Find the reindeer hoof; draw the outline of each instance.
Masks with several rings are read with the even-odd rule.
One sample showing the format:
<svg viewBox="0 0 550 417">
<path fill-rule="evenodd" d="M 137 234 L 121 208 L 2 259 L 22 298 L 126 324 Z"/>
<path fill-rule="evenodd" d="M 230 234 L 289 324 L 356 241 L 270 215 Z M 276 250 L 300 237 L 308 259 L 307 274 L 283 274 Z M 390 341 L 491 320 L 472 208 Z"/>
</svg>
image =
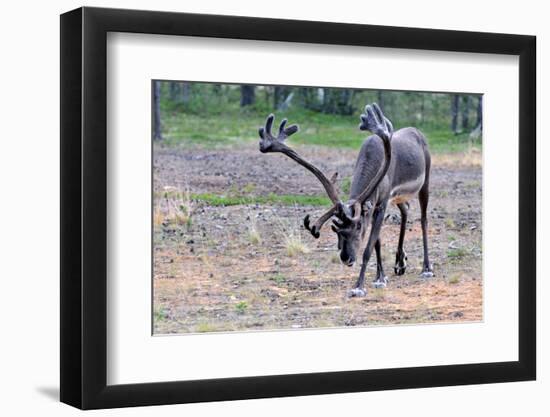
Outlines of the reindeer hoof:
<svg viewBox="0 0 550 417">
<path fill-rule="evenodd" d="M 404 251 L 400 251 L 402 252 L 397 252 L 396 257 L 396 259 L 394 269 L 395 274 L 398 276 L 404 275 L 406 270 L 408 257 Z"/>
<path fill-rule="evenodd" d="M 381 278 L 377 278 L 372 284 L 374 288 L 387 288 L 388 278 L 385 276 Z"/>
<path fill-rule="evenodd" d="M 396 265 L 394 268 L 395 275 L 399 276 L 404 275 L 406 270 L 406 266 L 402 266 Z"/>
<path fill-rule="evenodd" d="M 358 288 L 354 288 L 350 290 L 349 290 L 347 295 L 348 295 L 349 298 L 356 297 L 364 297 L 368 294 L 367 293 L 366 289 Z"/>
<path fill-rule="evenodd" d="M 434 273 L 431 271 L 427 270 L 427 271 L 422 272 L 421 276 L 423 277 L 421 278 L 430 278 L 434 277 Z"/>
</svg>

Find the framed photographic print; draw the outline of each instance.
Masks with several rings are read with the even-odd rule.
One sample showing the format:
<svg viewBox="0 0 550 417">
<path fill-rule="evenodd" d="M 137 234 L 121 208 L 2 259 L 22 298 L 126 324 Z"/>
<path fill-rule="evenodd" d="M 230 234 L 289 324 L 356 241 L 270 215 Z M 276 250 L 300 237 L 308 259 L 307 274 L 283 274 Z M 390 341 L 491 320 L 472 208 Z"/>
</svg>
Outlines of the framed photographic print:
<svg viewBox="0 0 550 417">
<path fill-rule="evenodd" d="M 526 36 L 243 17 L 89 8 L 82 8 L 61 15 L 61 401 L 85 409 L 533 380 L 536 374 L 535 37 Z"/>
</svg>

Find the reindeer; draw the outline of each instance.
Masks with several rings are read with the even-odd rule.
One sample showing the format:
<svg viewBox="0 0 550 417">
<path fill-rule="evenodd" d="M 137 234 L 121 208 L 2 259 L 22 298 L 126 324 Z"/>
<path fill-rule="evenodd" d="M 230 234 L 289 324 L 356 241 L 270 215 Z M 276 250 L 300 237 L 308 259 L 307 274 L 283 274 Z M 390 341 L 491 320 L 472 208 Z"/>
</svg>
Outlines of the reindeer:
<svg viewBox="0 0 550 417">
<path fill-rule="evenodd" d="M 280 152 L 286 155 L 314 174 L 322 184 L 333 206 L 312 224 L 309 214 L 303 219 L 304 226 L 315 238 L 319 238 L 322 226 L 332 217 L 332 230 L 337 236 L 341 262 L 350 267 L 355 263 L 358 250 L 364 240 L 369 223 L 371 223 L 371 231 L 362 258 L 362 263 L 358 279 L 353 289 L 348 292 L 349 297 L 361 297 L 366 295 L 367 291 L 364 285 L 366 268 L 374 247 L 377 260 L 377 272 L 372 285 L 377 288 L 386 287 L 388 280 L 382 265 L 380 233 L 388 203 L 396 204 L 401 214 L 401 225 L 394 269 L 395 275 L 404 275 L 406 268 L 407 256 L 403 248 L 403 244 L 407 221 L 408 201 L 418 195 L 420 205 L 424 255 L 422 276 L 426 278 L 433 277 L 433 269 L 428 257 L 427 212 L 429 193 L 430 155 L 425 137 L 417 128 L 407 127 L 394 132 L 392 123 L 385 117 L 378 105 L 374 104 L 366 106 L 359 125 L 359 130 L 367 130 L 375 134 L 368 137 L 362 145 L 355 164 L 349 198 L 346 203 L 340 200 L 336 186 L 337 172 L 329 180 L 321 171 L 285 144 L 285 140 L 300 129 L 295 125 L 287 126 L 286 118 L 281 122 L 277 137 L 272 135 L 271 130 L 274 119 L 273 113 L 268 116 L 264 127 L 259 129 L 259 148 L 262 153 Z"/>
</svg>

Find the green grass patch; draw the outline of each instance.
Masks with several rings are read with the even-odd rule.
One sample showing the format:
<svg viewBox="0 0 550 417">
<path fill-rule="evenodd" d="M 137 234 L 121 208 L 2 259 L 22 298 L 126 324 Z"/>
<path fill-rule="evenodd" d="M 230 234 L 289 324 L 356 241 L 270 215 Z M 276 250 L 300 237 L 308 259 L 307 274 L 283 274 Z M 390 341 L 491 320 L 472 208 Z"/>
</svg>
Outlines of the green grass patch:
<svg viewBox="0 0 550 417">
<path fill-rule="evenodd" d="M 197 194 L 191 194 L 191 200 L 199 202 L 204 202 L 212 206 L 228 206 L 254 204 L 273 204 L 311 206 L 323 206 L 330 205 L 330 200 L 325 196 L 291 195 L 281 195 L 271 194 L 263 196 L 242 196 L 220 195 L 209 193 L 199 193 Z"/>
<path fill-rule="evenodd" d="M 447 252 L 447 257 L 451 259 L 459 259 L 463 258 L 468 255 L 468 251 L 462 248 L 458 248 L 456 249 L 452 249 L 448 251 Z"/>
<path fill-rule="evenodd" d="M 242 143 L 252 143 L 258 140 L 258 128 L 264 124 L 266 114 L 248 109 L 231 110 L 226 113 L 214 115 L 207 114 L 201 115 L 183 112 L 175 109 L 163 113 L 163 142 L 169 146 L 193 145 L 203 148 L 209 148 L 228 147 Z M 300 125 L 300 131 L 289 139 L 289 144 L 309 144 L 341 148 L 349 148 L 358 149 L 369 134 L 358 130 L 359 113 L 351 116 L 347 116 L 328 114 L 297 108 L 292 108 L 280 113 L 277 123 L 283 115 L 288 118 L 289 123 L 295 123 Z M 471 142 L 468 132 L 456 135 L 448 129 L 416 125 L 427 137 L 431 153 L 446 153 L 463 152 L 471 146 L 481 148 L 480 141 Z"/>
<path fill-rule="evenodd" d="M 351 187 L 352 177 L 348 177 L 350 176 L 343 178 L 341 185 L 341 189 L 343 193 L 348 194 L 350 193 Z"/>
</svg>

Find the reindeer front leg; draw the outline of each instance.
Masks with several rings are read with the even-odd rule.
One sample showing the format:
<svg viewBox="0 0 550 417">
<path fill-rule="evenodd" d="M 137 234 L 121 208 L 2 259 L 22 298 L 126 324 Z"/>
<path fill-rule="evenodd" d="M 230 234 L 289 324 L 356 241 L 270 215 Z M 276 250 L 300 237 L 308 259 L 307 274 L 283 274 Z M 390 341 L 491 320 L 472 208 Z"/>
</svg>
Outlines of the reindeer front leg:
<svg viewBox="0 0 550 417">
<path fill-rule="evenodd" d="M 387 205 L 387 201 L 384 201 L 375 208 L 372 219 L 372 225 L 371 230 L 366 247 L 363 254 L 362 263 L 358 279 L 353 289 L 348 292 L 349 297 L 359 297 L 366 296 L 367 291 L 364 287 L 366 268 L 373 250 L 374 245 L 378 241 Z M 385 287 L 388 279 L 382 274 L 377 274 L 377 275 L 373 284 L 374 287 Z"/>
</svg>

